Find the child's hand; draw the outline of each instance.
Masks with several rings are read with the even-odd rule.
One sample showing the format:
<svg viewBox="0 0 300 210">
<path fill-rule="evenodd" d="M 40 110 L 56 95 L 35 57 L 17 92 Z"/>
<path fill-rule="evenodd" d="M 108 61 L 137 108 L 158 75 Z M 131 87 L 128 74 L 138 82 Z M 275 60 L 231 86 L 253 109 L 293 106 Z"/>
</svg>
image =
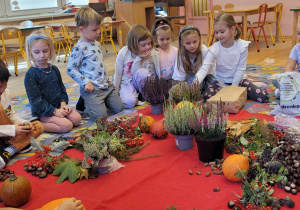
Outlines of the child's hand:
<svg viewBox="0 0 300 210">
<path fill-rule="evenodd" d="M 25 134 L 31 132 L 31 128 L 32 130 L 33 128 L 32 124 L 31 126 L 25 125 L 21 123 L 17 124 L 15 124 L 15 134 L 16 136 L 19 135 Z"/>
<path fill-rule="evenodd" d="M 139 57 L 144 58 L 150 56 L 151 56 L 151 51 L 150 50 L 142 54 L 139 54 Z"/>
<path fill-rule="evenodd" d="M 34 128 L 31 122 L 27 121 L 22 124 L 29 127 L 27 128 L 31 130 L 29 131 L 33 131 L 34 129 Z"/>
<path fill-rule="evenodd" d="M 82 210 L 83 208 L 84 207 L 80 204 L 83 203 L 79 200 L 77 200 L 73 197 L 68 200 L 66 201 L 63 201 L 57 209 L 58 210 Z"/>
<path fill-rule="evenodd" d="M 90 82 L 89 82 L 85 85 L 85 89 L 84 90 L 89 93 L 92 93 L 94 89 L 94 87 L 92 83 Z"/>
<path fill-rule="evenodd" d="M 71 114 L 72 108 L 66 105 L 62 105 L 61 108 L 62 109 L 66 111 L 69 116 L 70 112 Z"/>
<path fill-rule="evenodd" d="M 68 116 L 68 112 L 65 110 L 61 108 L 60 109 L 56 109 L 54 116 L 61 117 L 62 118 L 66 116 Z"/>
</svg>

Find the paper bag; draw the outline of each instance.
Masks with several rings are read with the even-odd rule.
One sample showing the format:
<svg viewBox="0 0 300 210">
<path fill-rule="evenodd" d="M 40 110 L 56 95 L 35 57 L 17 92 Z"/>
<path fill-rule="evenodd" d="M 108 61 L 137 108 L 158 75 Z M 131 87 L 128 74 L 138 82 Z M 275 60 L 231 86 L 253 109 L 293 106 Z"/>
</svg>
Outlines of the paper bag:
<svg viewBox="0 0 300 210">
<path fill-rule="evenodd" d="M 215 95 L 211 97 L 211 98 L 207 100 L 207 104 L 210 105 L 217 102 L 220 102 L 220 100 L 225 103 L 225 111 L 227 111 L 229 113 L 236 113 L 242 108 L 245 103 L 247 99 L 247 92 L 246 87 L 240 87 L 233 85 L 222 88 L 216 95 Z"/>
</svg>

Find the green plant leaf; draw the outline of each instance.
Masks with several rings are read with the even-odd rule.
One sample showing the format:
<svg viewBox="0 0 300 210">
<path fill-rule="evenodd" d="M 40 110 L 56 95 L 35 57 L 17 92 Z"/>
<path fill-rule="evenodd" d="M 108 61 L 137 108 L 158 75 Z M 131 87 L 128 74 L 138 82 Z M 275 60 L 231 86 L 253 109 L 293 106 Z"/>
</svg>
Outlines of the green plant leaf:
<svg viewBox="0 0 300 210">
<path fill-rule="evenodd" d="M 57 179 L 56 183 L 60 183 L 64 181 L 67 177 L 71 183 L 74 183 L 78 178 L 78 174 L 82 171 L 76 162 L 72 161 L 65 161 L 56 166 L 53 172 L 53 175 L 59 175 L 61 176 Z"/>
<path fill-rule="evenodd" d="M 269 195 L 273 194 L 274 190 L 275 189 L 271 189 L 268 191 L 268 195 Z"/>
<path fill-rule="evenodd" d="M 241 144 L 245 146 L 249 144 L 248 140 L 246 140 L 242 135 L 240 139 Z"/>
</svg>

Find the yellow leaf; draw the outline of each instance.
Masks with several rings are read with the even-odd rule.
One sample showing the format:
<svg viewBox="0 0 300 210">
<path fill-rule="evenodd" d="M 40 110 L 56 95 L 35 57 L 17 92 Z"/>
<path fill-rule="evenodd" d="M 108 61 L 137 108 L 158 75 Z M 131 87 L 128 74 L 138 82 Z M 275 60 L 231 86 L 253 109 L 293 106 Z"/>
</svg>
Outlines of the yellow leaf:
<svg viewBox="0 0 300 210">
<path fill-rule="evenodd" d="M 80 180 L 84 177 L 87 179 L 88 179 L 88 174 L 89 176 L 88 171 L 87 169 L 82 169 L 81 168 L 82 172 L 78 174 L 78 176 Z"/>
</svg>

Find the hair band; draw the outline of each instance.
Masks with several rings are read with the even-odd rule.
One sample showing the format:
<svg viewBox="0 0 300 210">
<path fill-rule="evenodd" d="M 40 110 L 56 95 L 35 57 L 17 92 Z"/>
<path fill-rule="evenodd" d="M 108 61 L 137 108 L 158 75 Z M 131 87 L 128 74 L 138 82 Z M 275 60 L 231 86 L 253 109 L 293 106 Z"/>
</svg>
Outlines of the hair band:
<svg viewBox="0 0 300 210">
<path fill-rule="evenodd" d="M 201 36 L 199 29 L 197 27 L 190 25 L 188 25 L 184 27 L 180 30 L 179 35 L 180 38 L 183 32 L 184 33 L 186 31 L 190 30 L 194 30 L 198 32 L 199 36 Z"/>
<path fill-rule="evenodd" d="M 156 31 L 161 28 L 164 27 L 170 27 L 171 28 L 169 25 L 165 24 L 166 25 L 162 25 L 156 28 L 155 31 Z"/>
<path fill-rule="evenodd" d="M 27 39 L 27 44 L 29 44 L 33 41 L 37 39 L 43 39 L 47 41 L 47 38 L 43 35 L 39 34 L 35 34 L 37 35 L 34 35 L 30 37 L 27 37 L 30 39 Z"/>
</svg>

